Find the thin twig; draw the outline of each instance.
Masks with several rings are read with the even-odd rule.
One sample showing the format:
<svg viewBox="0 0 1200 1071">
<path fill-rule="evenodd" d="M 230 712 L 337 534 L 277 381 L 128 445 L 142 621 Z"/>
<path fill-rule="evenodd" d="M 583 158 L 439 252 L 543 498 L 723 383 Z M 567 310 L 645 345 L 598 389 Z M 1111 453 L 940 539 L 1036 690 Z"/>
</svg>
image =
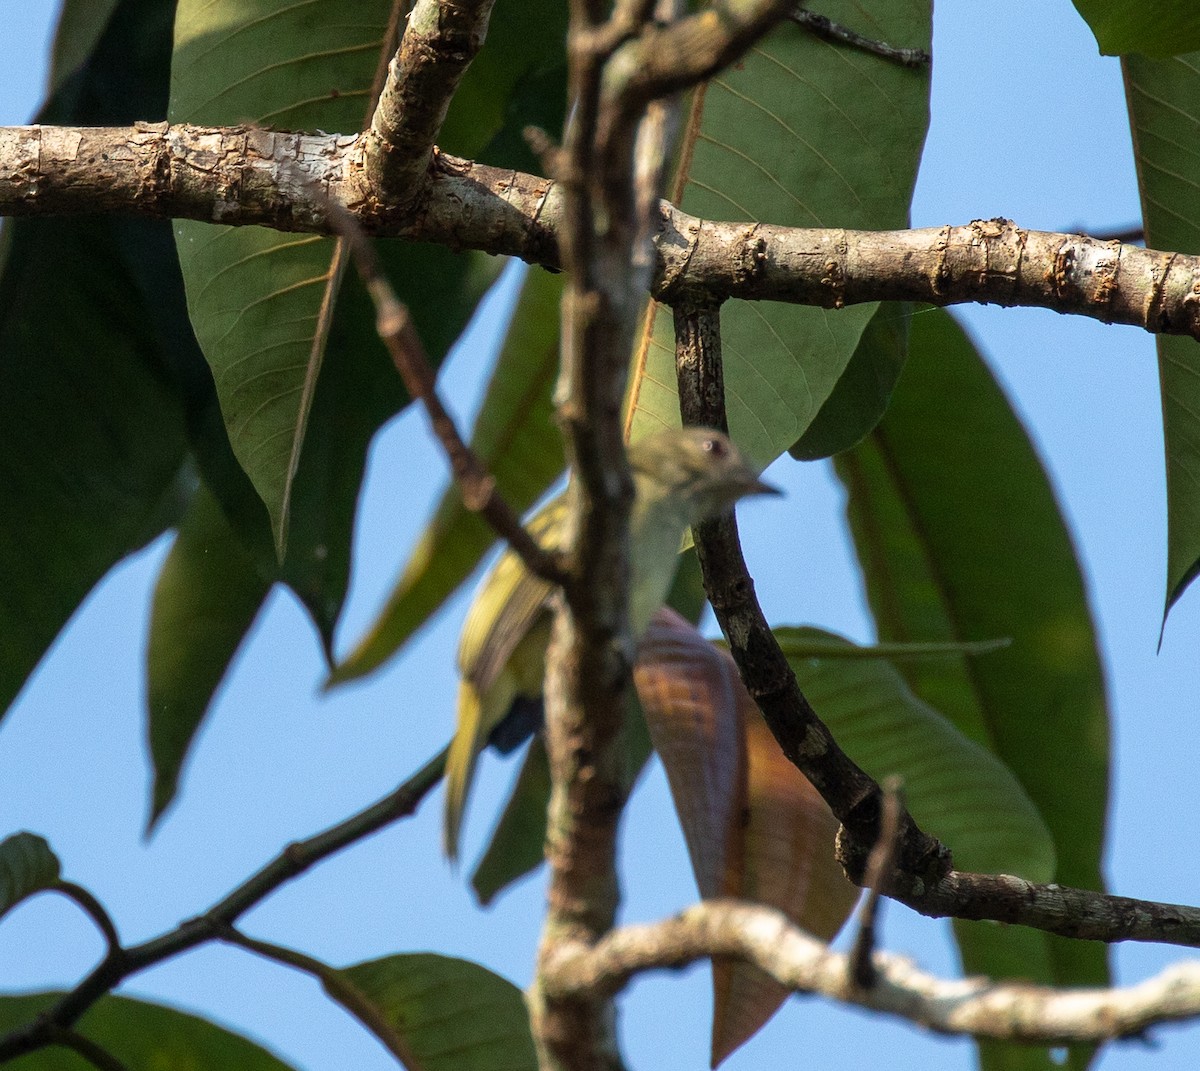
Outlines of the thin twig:
<svg viewBox="0 0 1200 1071">
<path fill-rule="evenodd" d="M 127 1065 L 94 1041 L 72 1030 L 64 1028 L 55 1028 L 50 1044 L 57 1045 L 71 1050 L 99 1071 L 129 1071 Z"/>
<path fill-rule="evenodd" d="M 788 758 L 808 777 L 843 824 L 838 840 L 839 856 L 851 879 L 861 882 L 869 853 L 879 839 L 882 798 L 880 787 L 843 752 L 803 695 L 756 598 L 737 537 L 736 520 L 731 516 L 702 525 L 695 536 L 708 594 L 745 683 Z M 1054 884 L 1037 884 L 1015 876 L 968 873 L 950 870 L 950 851 L 920 830 L 905 811 L 901 817 L 898 860 L 886 884 L 886 895 L 927 916 L 1020 924 L 1066 937 L 1107 942 L 1142 941 L 1200 947 L 1200 908 L 1147 901 Z M 686 423 L 724 427 L 725 417 L 717 306 L 708 302 L 679 303 L 675 309 L 680 403 Z"/>
<path fill-rule="evenodd" d="M 850 954 L 850 969 L 852 978 L 860 988 L 870 988 L 875 984 L 876 974 L 873 959 L 877 938 L 877 926 L 880 908 L 880 899 L 885 891 L 886 882 L 895 868 L 901 818 L 904 812 L 900 779 L 892 775 L 882 783 L 884 795 L 879 839 L 868 857 L 864 882 L 867 892 L 859 911 L 856 938 Z"/>
<path fill-rule="evenodd" d="M 931 54 L 924 49 L 897 47 L 878 40 L 868 38 L 845 26 L 826 17 L 810 11 L 803 6 L 799 6 L 788 17 L 815 36 L 832 43 L 843 44 L 880 57 L 909 68 L 927 67 L 931 62 Z"/>
<path fill-rule="evenodd" d="M 447 455 L 467 509 L 481 515 L 510 546 L 532 573 L 560 587 L 568 580 L 556 552 L 546 550 L 534 540 L 498 490 L 493 477 L 463 439 L 438 395 L 433 371 L 411 316 L 384 275 L 374 248 L 353 215 L 335 202 L 329 203 L 329 212 L 348 246 L 361 278 L 375 305 L 377 331 L 412 397 L 423 404 L 434 432 Z"/>
<path fill-rule="evenodd" d="M 118 933 L 110 915 L 96 897 L 86 889 L 76 883 L 60 880 L 50 887 L 48 891 L 55 891 L 74 901 L 93 921 L 106 939 L 109 954 L 119 951 L 121 944 Z"/>
<path fill-rule="evenodd" d="M 154 939 L 126 949 L 116 948 L 83 980 L 33 1021 L 0 1038 L 0 1064 L 53 1043 L 55 1031 L 69 1029 L 94 1003 L 128 977 L 170 957 L 207 942 L 274 891 L 329 856 L 413 812 L 427 793 L 440 781 L 444 771 L 447 751 L 443 749 L 392 793 L 345 820 L 305 840 L 289 845 L 271 862 L 254 874 L 203 914 Z"/>
<path fill-rule="evenodd" d="M 320 981 L 327 994 L 344 1007 L 393 1054 L 408 1071 L 424 1071 L 424 1065 L 415 1054 L 404 1035 L 392 1024 L 382 1010 L 365 996 L 344 972 L 302 952 L 249 937 L 232 926 L 221 927 L 215 935 L 218 939 L 245 949 L 270 960 L 306 973 Z"/>
</svg>

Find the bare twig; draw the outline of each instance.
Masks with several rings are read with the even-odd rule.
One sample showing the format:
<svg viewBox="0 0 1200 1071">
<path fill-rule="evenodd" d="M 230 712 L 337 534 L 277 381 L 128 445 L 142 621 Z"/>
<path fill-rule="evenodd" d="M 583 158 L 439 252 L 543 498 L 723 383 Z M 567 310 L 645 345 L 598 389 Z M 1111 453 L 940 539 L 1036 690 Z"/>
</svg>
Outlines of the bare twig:
<svg viewBox="0 0 1200 1071">
<path fill-rule="evenodd" d="M 496 487 L 495 480 L 461 436 L 437 392 L 434 373 L 412 319 L 383 272 L 373 247 L 352 214 L 333 204 L 329 208 L 376 308 L 376 328 L 411 397 L 422 402 L 433 430 L 448 457 L 466 509 L 481 515 L 511 547 L 533 574 L 559 586 L 567 580 L 556 552 L 547 550 L 535 541 Z"/>
<path fill-rule="evenodd" d="M 876 946 L 880 899 L 886 889 L 886 883 L 895 868 L 901 818 L 904 812 L 900 781 L 895 777 L 889 777 L 882 785 L 884 796 L 879 839 L 867 859 L 864 886 L 868 890 L 858 913 L 858 930 L 850 955 L 851 975 L 860 988 L 869 988 L 875 984 L 876 978 L 873 956 Z"/>
<path fill-rule="evenodd" d="M 862 884 L 868 854 L 879 840 L 882 794 L 878 785 L 843 753 L 802 694 L 794 675 L 759 607 L 738 541 L 733 516 L 700 526 L 696 542 L 709 596 L 746 685 L 787 756 L 809 778 L 844 826 L 838 838 L 839 855 L 851 879 Z M 996 921 L 1019 924 L 1068 937 L 1109 942 L 1132 940 L 1200 946 L 1200 909 L 1116 896 L 1054 884 L 1037 884 L 1014 876 L 963 873 L 950 869 L 950 851 L 922 832 L 902 813 L 897 862 L 885 884 L 886 895 L 927 916 Z M 722 427 L 725 422 L 717 308 L 711 305 L 680 304 L 675 311 L 680 400 L 686 422 Z"/>
<path fill-rule="evenodd" d="M 51 1044 L 70 1049 L 99 1071 L 129 1071 L 128 1066 L 97 1043 L 73 1030 L 59 1028 L 54 1030 Z"/>
<path fill-rule="evenodd" d="M 928 67 L 931 61 L 930 53 L 924 49 L 899 47 L 864 36 L 850 28 L 811 11 L 801 5 L 792 10 L 789 18 L 815 36 L 832 43 L 842 44 L 869 53 L 910 68 Z"/>
<path fill-rule="evenodd" d="M 116 952 L 122 947 L 115 925 L 107 911 L 95 896 L 85 888 L 73 882 L 59 880 L 49 887 L 49 891 L 55 891 L 74 901 L 93 921 L 106 939 L 109 955 Z"/>
<path fill-rule="evenodd" d="M 407 1040 L 374 1003 L 367 999 L 342 971 L 299 951 L 252 938 L 242 933 L 232 926 L 219 928 L 215 935 L 218 939 L 245 949 L 274 962 L 280 963 L 306 973 L 320 981 L 327 994 L 344 1007 L 393 1054 L 407 1071 L 423 1071 L 424 1066 L 413 1051 Z"/>
<path fill-rule="evenodd" d="M 54 1043 L 56 1032 L 71 1028 L 88 1008 L 130 976 L 179 953 L 214 939 L 258 902 L 323 859 L 413 812 L 425 796 L 443 776 L 446 754 L 444 749 L 390 794 L 347 819 L 306 840 L 291 844 L 276 858 L 201 915 L 160 936 L 137 946 L 113 949 L 91 973 L 38 1018 L 0 1038 L 0 1063 Z"/>
<path fill-rule="evenodd" d="M 678 969 L 714 955 L 736 958 L 756 965 L 780 983 L 798 992 L 817 994 L 899 1018 L 938 1032 L 1001 1040 L 1048 1044 L 1099 1042 L 1140 1034 L 1154 1024 L 1200 1017 L 1200 961 L 1175 964 L 1156 977 L 1127 988 L 1061 990 L 1018 982 L 994 982 L 985 978 L 941 979 L 920 970 L 905 958 L 882 952 L 874 953 L 875 984 L 867 989 L 855 984 L 849 956 L 837 953 L 788 921 L 781 912 L 759 905 L 720 900 L 701 903 L 669 921 L 619 928 L 592 946 L 565 943 L 544 966 L 546 990 L 562 997 L 581 992 L 617 994 L 634 975 L 653 969 Z"/>
</svg>

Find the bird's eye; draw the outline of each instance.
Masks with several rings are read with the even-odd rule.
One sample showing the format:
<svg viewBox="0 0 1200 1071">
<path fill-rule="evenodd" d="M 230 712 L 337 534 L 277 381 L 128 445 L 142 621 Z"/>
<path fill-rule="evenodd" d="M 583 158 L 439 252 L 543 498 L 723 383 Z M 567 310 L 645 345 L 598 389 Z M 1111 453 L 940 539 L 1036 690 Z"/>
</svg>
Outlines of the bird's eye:
<svg viewBox="0 0 1200 1071">
<path fill-rule="evenodd" d="M 708 452 L 719 458 L 724 456 L 727 452 L 727 447 L 725 441 L 715 438 L 709 438 L 704 441 L 703 448 Z"/>
</svg>

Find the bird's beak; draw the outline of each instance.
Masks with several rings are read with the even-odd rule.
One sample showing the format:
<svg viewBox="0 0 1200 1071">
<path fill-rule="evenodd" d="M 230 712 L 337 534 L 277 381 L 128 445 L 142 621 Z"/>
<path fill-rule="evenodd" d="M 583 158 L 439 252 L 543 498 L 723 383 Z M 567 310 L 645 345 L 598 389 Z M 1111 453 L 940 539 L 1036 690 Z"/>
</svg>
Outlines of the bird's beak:
<svg viewBox="0 0 1200 1071">
<path fill-rule="evenodd" d="M 782 495 L 783 493 L 779 488 L 764 481 L 751 471 L 747 470 L 743 484 L 743 496 L 762 494 L 767 495 Z"/>
</svg>

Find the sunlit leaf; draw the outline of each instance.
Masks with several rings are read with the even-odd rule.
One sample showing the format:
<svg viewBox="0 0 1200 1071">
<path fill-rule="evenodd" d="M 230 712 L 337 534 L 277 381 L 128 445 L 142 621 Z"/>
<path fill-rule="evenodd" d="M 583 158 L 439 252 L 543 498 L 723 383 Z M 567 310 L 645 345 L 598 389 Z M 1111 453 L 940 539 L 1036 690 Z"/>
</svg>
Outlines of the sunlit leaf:
<svg viewBox="0 0 1200 1071">
<path fill-rule="evenodd" d="M 716 77 L 697 98 L 683 151 L 682 208 L 705 219 L 752 220 L 792 226 L 882 229 L 907 226 L 909 203 L 928 120 L 929 71 L 904 68 L 858 50 L 821 41 L 796 25 L 783 24 L 739 62 Z M 733 301 L 722 307 L 722 344 L 731 435 L 756 463 L 764 465 L 802 438 L 846 368 L 878 306 L 871 303 L 832 311 L 781 303 Z M 638 378 L 632 437 L 678 422 L 671 316 L 659 312 Z M 841 0 L 821 6 L 821 13 L 868 36 L 909 47 L 927 47 L 930 39 L 930 6 L 923 0 L 894 3 L 885 0 Z M 838 404 L 840 426 L 823 430 L 821 438 L 832 445 L 856 441 L 875 419 L 874 406 Z M 858 385 L 888 379 L 887 356 L 877 368 L 856 368 Z"/>
<path fill-rule="evenodd" d="M 332 258 L 333 241 L 312 236 L 277 234 L 254 228 L 226 228 L 185 221 L 175 226 L 193 323 L 212 368 L 233 447 L 268 509 L 279 549 L 291 544 L 289 514 L 314 514 L 327 539 L 308 534 L 301 556 L 347 546 L 366 442 L 381 420 L 404 405 L 405 397 L 394 380 L 387 392 L 354 393 L 355 401 L 372 400 L 364 411 L 342 403 L 345 422 L 318 438 L 323 380 L 362 361 L 386 367 L 371 315 L 346 315 L 341 294 L 310 415 L 304 383 L 315 373 L 310 358 Z M 390 0 L 350 0 L 334 5 L 294 5 L 285 0 L 181 0 L 176 26 L 176 55 L 172 73 L 171 117 L 178 121 L 225 123 L 253 120 L 267 126 L 353 132 L 363 126 L 369 90 L 391 5 Z M 506 125 L 529 121 L 512 108 L 518 83 L 550 66 L 551 48 L 561 63 L 562 11 L 533 12 L 525 5 L 499 5 L 490 26 L 498 41 L 517 35 L 524 47 L 486 50 L 459 88 L 462 99 L 488 99 L 488 107 L 452 106 L 439 142 L 450 150 L 471 156 L 498 140 Z M 409 306 L 432 359 L 439 362 L 500 265 L 481 254 L 458 255 L 393 243 L 382 248 L 385 269 Z"/>
<path fill-rule="evenodd" d="M 1168 57 L 1200 49 L 1200 12 L 1192 0 L 1073 0 L 1076 8 L 1092 29 L 1102 54 L 1117 55 L 1140 53 L 1150 57 Z"/>
<path fill-rule="evenodd" d="M 1156 62 L 1133 55 L 1122 60 L 1147 241 L 1152 247 L 1188 253 L 1200 253 L 1200 155 L 1195 138 L 1200 131 L 1200 56 L 1200 52 Z M 1157 340 L 1165 448 L 1168 518 L 1168 567 L 1166 605 L 1168 610 L 1200 571 L 1200 346 L 1193 338 L 1158 336 Z M 1188 4 L 1198 20 L 1200 11 Z"/>
</svg>

